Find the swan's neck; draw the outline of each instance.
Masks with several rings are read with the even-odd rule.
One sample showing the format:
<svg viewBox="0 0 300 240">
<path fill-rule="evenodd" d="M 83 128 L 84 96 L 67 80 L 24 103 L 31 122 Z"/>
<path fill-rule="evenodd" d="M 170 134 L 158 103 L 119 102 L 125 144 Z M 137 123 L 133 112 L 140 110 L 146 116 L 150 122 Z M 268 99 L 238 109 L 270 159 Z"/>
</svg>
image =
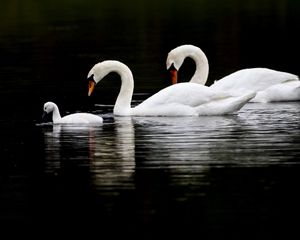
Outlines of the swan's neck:
<svg viewBox="0 0 300 240">
<path fill-rule="evenodd" d="M 61 118 L 61 116 L 58 108 L 57 105 L 54 105 L 54 109 L 52 115 L 52 119 L 53 123 L 54 123 L 58 122 Z"/>
<path fill-rule="evenodd" d="M 208 61 L 204 53 L 199 49 L 196 50 L 198 51 L 194 51 L 186 56 L 192 58 L 195 62 L 196 66 L 196 70 L 190 82 L 198 83 L 204 85 L 205 85 L 206 82 L 208 77 L 209 70 L 209 66 Z"/>
<path fill-rule="evenodd" d="M 130 70 L 127 66 L 123 65 L 118 65 L 117 69 L 114 71 L 119 74 L 121 78 L 121 88 L 116 101 L 115 104 L 114 109 L 113 111 L 115 115 L 130 115 L 131 113 L 131 103 L 134 87 L 134 83 L 133 76 Z"/>
</svg>

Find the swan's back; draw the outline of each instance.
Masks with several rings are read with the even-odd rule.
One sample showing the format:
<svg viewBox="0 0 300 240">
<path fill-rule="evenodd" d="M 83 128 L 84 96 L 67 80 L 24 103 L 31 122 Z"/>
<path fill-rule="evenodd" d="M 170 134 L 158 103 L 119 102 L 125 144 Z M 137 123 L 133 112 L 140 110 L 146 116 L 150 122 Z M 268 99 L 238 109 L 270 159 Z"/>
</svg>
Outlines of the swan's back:
<svg viewBox="0 0 300 240">
<path fill-rule="evenodd" d="M 72 114 L 65 116 L 58 121 L 57 123 L 74 124 L 102 124 L 103 122 L 103 121 L 102 117 L 93 114 L 87 113 L 76 113 Z"/>
<path fill-rule="evenodd" d="M 172 85 L 160 91 L 146 100 L 136 107 L 132 109 L 132 115 L 171 116 L 182 116 L 217 115 L 230 114 L 240 109 L 248 101 L 255 96 L 255 92 L 238 97 L 234 97 L 228 93 L 221 91 L 217 91 L 206 86 L 195 83 L 177 83 L 179 84 Z"/>
<path fill-rule="evenodd" d="M 227 96 L 227 94 L 218 92 L 216 95 L 216 91 L 206 86 L 201 85 L 196 83 L 187 83 L 180 83 L 166 87 L 157 93 L 153 95 L 136 107 L 150 107 L 176 103 L 190 106 L 195 107 L 200 105 L 218 98 L 222 98 Z"/>
<path fill-rule="evenodd" d="M 299 81 L 298 76 L 290 73 L 278 71 L 266 68 L 251 68 L 249 69 L 245 69 L 237 71 L 215 82 L 211 87 L 215 89 L 226 91 L 244 91 L 248 90 L 255 91 L 260 91 L 268 88 L 269 87 L 274 85 L 291 81 Z"/>
</svg>

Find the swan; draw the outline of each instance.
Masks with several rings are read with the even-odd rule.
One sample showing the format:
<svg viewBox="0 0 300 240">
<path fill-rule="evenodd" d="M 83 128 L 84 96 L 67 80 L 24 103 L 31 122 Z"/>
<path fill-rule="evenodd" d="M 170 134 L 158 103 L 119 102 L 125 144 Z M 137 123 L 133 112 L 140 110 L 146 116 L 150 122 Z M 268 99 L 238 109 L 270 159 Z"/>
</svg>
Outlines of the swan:
<svg viewBox="0 0 300 240">
<path fill-rule="evenodd" d="M 135 107 L 131 107 L 131 103 L 134 87 L 134 82 L 131 70 L 124 64 L 115 60 L 108 60 L 95 64 L 88 73 L 89 86 L 88 95 L 90 96 L 94 90 L 96 84 L 100 82 L 105 76 L 111 72 L 115 72 L 121 76 L 121 87 L 113 109 L 114 115 L 121 116 L 188 116 L 211 115 L 217 115 L 230 114 L 237 111 L 256 95 L 254 92 L 248 93 L 242 96 L 233 96 L 230 94 L 222 91 L 218 91 L 196 83 L 181 83 L 169 86 L 156 93 Z"/>
<path fill-rule="evenodd" d="M 58 107 L 55 103 L 51 102 L 46 102 L 43 108 L 44 112 L 43 116 L 52 112 L 52 118 L 53 124 L 102 124 L 103 122 L 103 118 L 99 116 L 89 113 L 76 113 L 61 117 Z"/>
<path fill-rule="evenodd" d="M 290 73 L 264 68 L 247 68 L 235 72 L 219 80 L 217 80 L 209 87 L 217 90 L 228 91 L 234 95 L 244 94 L 245 92 L 254 91 L 258 94 L 249 102 L 263 102 L 286 101 L 295 101 L 300 100 L 300 84 L 299 77 Z M 173 84 L 177 83 L 177 72 L 180 68 L 186 57 L 189 57 L 195 61 L 196 65 L 196 70 L 190 82 L 197 83 L 205 85 L 208 75 L 209 67 L 207 57 L 201 49 L 192 45 L 182 45 L 170 51 L 168 54 L 166 63 L 167 67 L 170 71 L 172 82 Z"/>
</svg>

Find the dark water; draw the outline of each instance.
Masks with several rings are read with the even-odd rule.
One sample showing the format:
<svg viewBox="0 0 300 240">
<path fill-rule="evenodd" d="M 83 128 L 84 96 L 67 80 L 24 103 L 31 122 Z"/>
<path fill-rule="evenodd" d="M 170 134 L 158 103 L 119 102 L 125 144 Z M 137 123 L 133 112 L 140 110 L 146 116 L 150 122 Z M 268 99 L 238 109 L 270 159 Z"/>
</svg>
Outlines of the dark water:
<svg viewBox="0 0 300 240">
<path fill-rule="evenodd" d="M 177 238 L 186 239 L 273 239 L 277 236 L 287 239 L 298 236 L 298 219 L 300 212 L 298 191 L 300 179 L 299 157 L 300 141 L 300 102 L 262 104 L 247 104 L 237 115 L 220 117 L 142 118 L 113 118 L 111 107 L 119 90 L 119 77 L 113 74 L 97 88 L 94 96 L 88 99 L 86 76 L 89 70 L 96 62 L 108 59 L 116 59 L 124 62 L 131 68 L 135 77 L 135 91 L 133 105 L 169 84 L 165 67 L 166 54 L 173 48 L 181 44 L 190 43 L 201 47 L 207 55 L 210 65 L 209 85 L 213 80 L 240 68 L 261 66 L 290 72 L 300 75 L 298 62 L 299 50 L 298 26 L 300 13 L 299 2 L 295 0 L 285 1 L 264 0 L 256 1 L 177 1 L 82 1 L 1 1 L 0 20 L 0 131 L 0 230 L 9 230 L 10 236 L 17 234 L 29 236 L 67 235 L 103 238 L 128 237 L 139 239 Z M 104 125 L 100 127 L 76 127 L 41 124 L 42 105 L 49 100 L 57 103 L 63 115 L 73 112 L 86 111 L 104 116 Z M 191 77 L 195 65 L 187 60 L 180 72 L 180 78 L 184 81 Z"/>
</svg>

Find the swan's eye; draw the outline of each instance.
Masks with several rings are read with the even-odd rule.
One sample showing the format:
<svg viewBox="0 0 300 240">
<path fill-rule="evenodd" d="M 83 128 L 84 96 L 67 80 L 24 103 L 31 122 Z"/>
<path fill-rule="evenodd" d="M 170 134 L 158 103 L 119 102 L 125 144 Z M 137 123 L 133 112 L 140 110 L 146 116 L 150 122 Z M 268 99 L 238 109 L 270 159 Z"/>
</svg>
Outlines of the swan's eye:
<svg viewBox="0 0 300 240">
<path fill-rule="evenodd" d="M 91 76 L 89 76 L 87 80 L 90 81 L 94 81 L 94 74 L 91 74 Z"/>
<path fill-rule="evenodd" d="M 175 70 L 177 70 L 174 65 L 174 63 L 172 63 L 169 68 L 168 70 L 170 71 Z"/>
</svg>

